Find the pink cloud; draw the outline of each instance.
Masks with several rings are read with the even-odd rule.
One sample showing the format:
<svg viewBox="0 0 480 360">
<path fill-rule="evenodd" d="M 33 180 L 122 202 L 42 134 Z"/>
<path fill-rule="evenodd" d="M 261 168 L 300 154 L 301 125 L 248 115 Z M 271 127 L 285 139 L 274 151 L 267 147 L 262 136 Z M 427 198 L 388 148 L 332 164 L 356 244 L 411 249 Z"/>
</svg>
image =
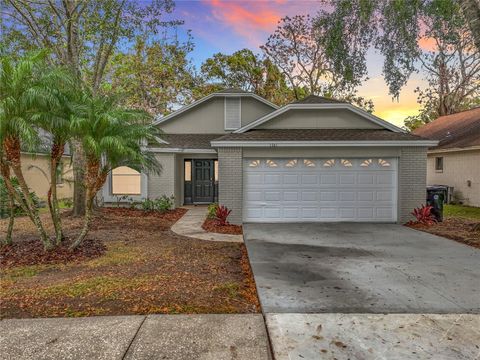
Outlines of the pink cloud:
<svg viewBox="0 0 480 360">
<path fill-rule="evenodd" d="M 274 7 L 275 3 L 270 3 L 262 1 L 248 2 L 223 1 L 219 0 L 204 0 L 204 3 L 211 7 L 212 14 L 214 18 L 225 26 L 232 28 L 235 33 L 247 39 L 251 45 L 258 46 L 264 41 L 265 35 L 273 31 L 282 15 Z"/>
</svg>

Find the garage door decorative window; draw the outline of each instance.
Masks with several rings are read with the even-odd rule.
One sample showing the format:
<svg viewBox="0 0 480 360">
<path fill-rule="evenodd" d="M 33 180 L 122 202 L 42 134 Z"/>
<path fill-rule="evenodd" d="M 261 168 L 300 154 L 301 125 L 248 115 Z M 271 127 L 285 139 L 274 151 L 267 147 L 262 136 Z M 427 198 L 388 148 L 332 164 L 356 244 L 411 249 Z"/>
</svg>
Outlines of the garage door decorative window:
<svg viewBox="0 0 480 360">
<path fill-rule="evenodd" d="M 328 159 L 330 160 L 326 160 L 323 165 L 325 167 L 331 167 L 335 166 L 335 159 Z"/>
<path fill-rule="evenodd" d="M 352 167 L 352 163 L 351 161 L 346 159 L 342 159 L 341 162 L 341 164 L 345 167 Z"/>
<path fill-rule="evenodd" d="M 313 161 L 308 159 L 304 159 L 304 161 L 303 162 L 306 167 L 314 167 L 316 166 L 314 162 Z"/>
<path fill-rule="evenodd" d="M 253 160 L 249 163 L 249 167 L 254 167 L 254 168 L 259 166 L 260 164 L 260 160 Z"/>
<path fill-rule="evenodd" d="M 390 163 L 387 161 L 383 159 L 378 159 L 378 164 L 382 167 L 390 167 Z"/>
<path fill-rule="evenodd" d="M 285 167 L 290 168 L 292 168 L 296 166 L 297 164 L 297 159 L 293 159 L 288 161 L 287 162 L 285 165 Z"/>
<path fill-rule="evenodd" d="M 268 159 L 270 160 L 266 160 L 266 162 L 267 166 L 273 168 L 278 167 L 278 165 L 275 161 Z"/>
<path fill-rule="evenodd" d="M 367 159 L 363 161 L 360 166 L 363 167 L 368 167 L 373 164 L 373 160 L 371 159 Z"/>
</svg>

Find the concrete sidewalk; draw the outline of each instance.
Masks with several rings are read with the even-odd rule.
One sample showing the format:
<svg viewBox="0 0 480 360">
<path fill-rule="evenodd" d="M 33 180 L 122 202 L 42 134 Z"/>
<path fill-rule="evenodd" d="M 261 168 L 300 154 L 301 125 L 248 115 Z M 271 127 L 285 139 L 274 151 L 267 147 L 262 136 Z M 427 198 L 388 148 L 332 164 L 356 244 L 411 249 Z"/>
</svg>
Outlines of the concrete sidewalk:
<svg viewBox="0 0 480 360">
<path fill-rule="evenodd" d="M 349 359 L 402 360 L 432 359 L 447 360 L 480 360 L 480 315 L 468 314 L 311 314 L 267 314 L 266 319 L 275 360 L 306 359 L 332 359 L 345 360 Z"/>
<path fill-rule="evenodd" d="M 156 359 L 188 360 L 193 359 L 213 360 L 230 359 L 269 359 L 268 341 L 262 314 L 201 314 L 199 315 L 159 315 L 137 316 L 116 316 L 77 318 L 17 319 L 0 320 L 0 359 L 28 360 L 32 359 L 43 360 L 58 359 L 81 360 L 133 359 L 137 360 Z"/>
<path fill-rule="evenodd" d="M 199 239 L 211 241 L 234 242 L 243 242 L 243 235 L 234 235 L 214 233 L 208 232 L 203 229 L 202 226 L 207 216 L 207 206 L 185 206 L 188 210 L 188 212 L 172 226 L 171 230 L 180 235 Z"/>
</svg>

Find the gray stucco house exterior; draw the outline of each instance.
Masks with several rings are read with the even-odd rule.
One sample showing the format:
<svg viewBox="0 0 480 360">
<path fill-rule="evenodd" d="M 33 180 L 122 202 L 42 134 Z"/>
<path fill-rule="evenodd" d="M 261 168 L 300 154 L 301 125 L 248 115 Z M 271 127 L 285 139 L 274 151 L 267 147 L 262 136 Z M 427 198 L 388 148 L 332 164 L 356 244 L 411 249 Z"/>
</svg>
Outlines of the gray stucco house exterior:
<svg viewBox="0 0 480 360">
<path fill-rule="evenodd" d="M 237 225 L 243 222 L 407 222 L 413 208 L 425 203 L 427 153 L 428 147 L 435 146 L 437 142 L 413 135 L 351 104 L 313 95 L 280 108 L 255 94 L 235 89 L 228 89 L 207 96 L 164 117 L 159 118 L 153 123 L 166 133 L 161 144 L 150 148 L 163 166 L 161 175 L 139 174 L 139 191 L 129 198 L 136 201 L 166 195 L 175 197 L 176 206 L 217 202 L 233 210 L 229 220 Z M 104 200 L 113 201 L 112 182 L 110 178 L 103 190 Z"/>
</svg>

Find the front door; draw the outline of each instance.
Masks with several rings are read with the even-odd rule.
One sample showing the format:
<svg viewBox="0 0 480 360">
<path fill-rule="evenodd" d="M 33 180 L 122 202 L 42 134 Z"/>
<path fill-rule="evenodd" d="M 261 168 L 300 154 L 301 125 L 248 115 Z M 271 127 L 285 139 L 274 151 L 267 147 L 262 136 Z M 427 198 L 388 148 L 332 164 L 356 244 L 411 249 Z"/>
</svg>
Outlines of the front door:
<svg viewBox="0 0 480 360">
<path fill-rule="evenodd" d="M 193 160 L 193 174 L 192 178 L 193 182 L 193 203 L 209 203 L 214 202 L 214 160 L 208 160 L 200 159 L 198 160 Z"/>
</svg>

